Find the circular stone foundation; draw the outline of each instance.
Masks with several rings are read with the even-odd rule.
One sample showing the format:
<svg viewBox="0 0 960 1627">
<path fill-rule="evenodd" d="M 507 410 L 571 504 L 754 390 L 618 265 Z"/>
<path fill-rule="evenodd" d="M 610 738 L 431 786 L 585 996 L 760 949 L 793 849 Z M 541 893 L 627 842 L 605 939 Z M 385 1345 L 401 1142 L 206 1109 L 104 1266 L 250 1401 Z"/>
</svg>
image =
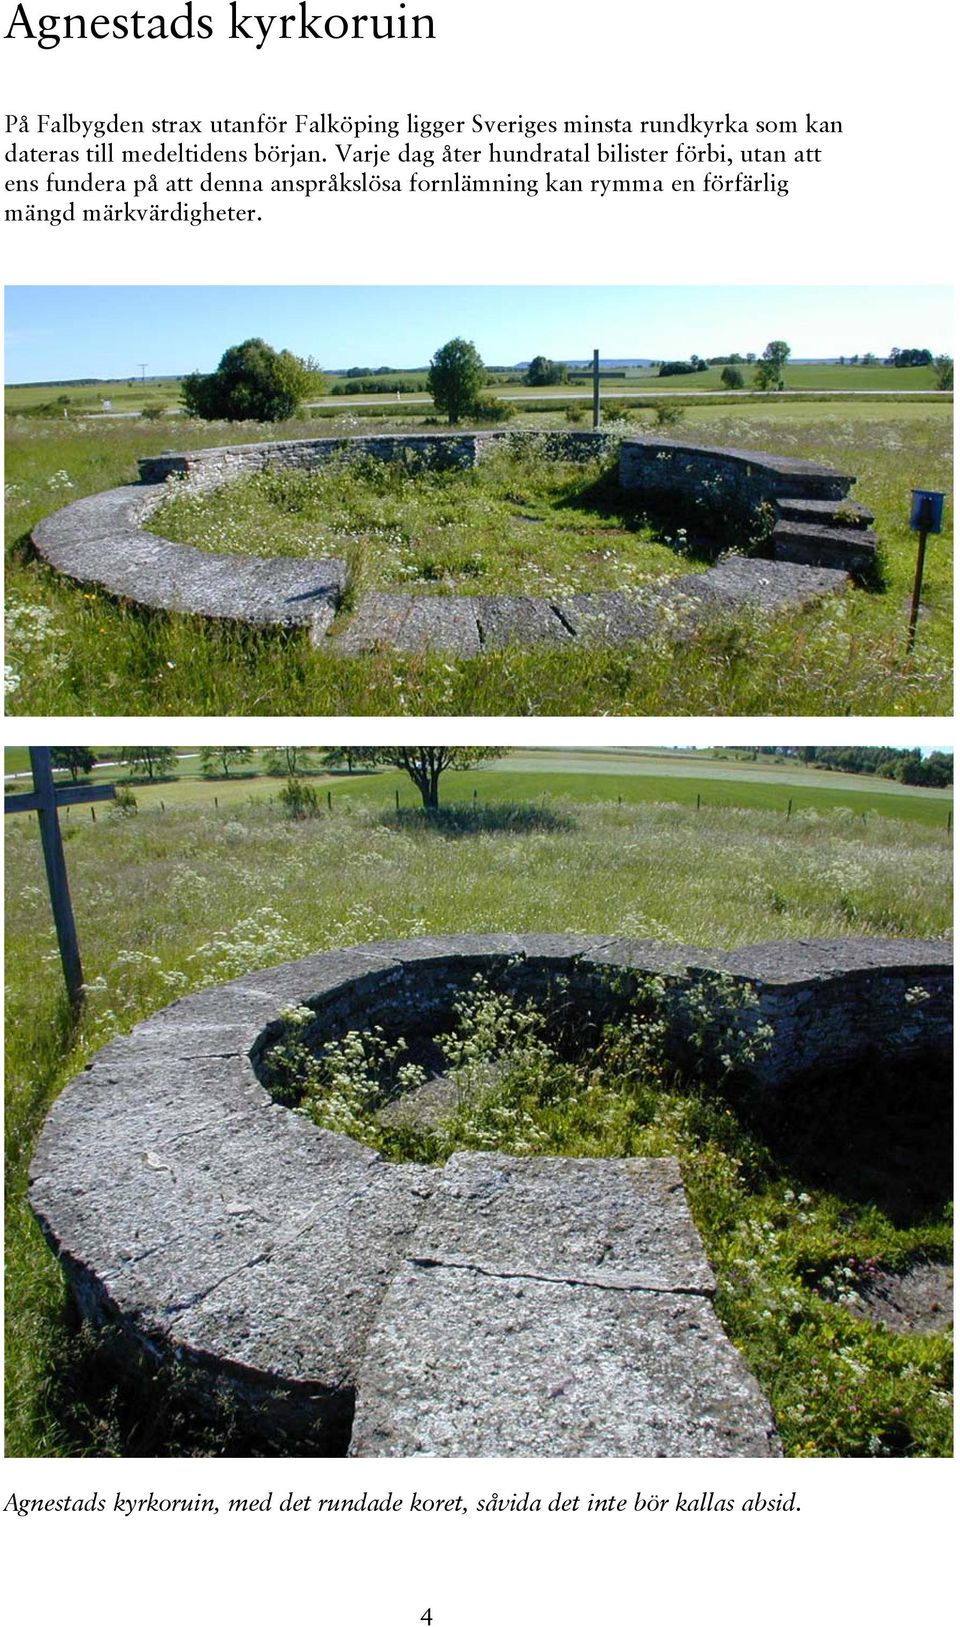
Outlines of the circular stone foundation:
<svg viewBox="0 0 960 1627">
<path fill-rule="evenodd" d="M 778 1450 L 769 1406 L 712 1312 L 713 1279 L 673 1159 L 598 1160 L 457 1153 L 444 1168 L 385 1163 L 378 1154 L 275 1103 L 260 1081 L 265 1055 L 284 1031 L 289 1006 L 310 1006 L 316 1043 L 380 1023 L 395 1034 L 433 1031 L 478 972 L 497 986 L 536 1000 L 560 977 L 568 1009 L 596 1014 L 637 976 L 694 982 L 720 973 L 752 987 L 775 1039 L 756 1074 L 771 1089 L 828 1065 L 949 1049 L 953 961 L 949 944 L 883 940 L 787 941 L 724 953 L 616 939 L 501 935 L 375 943 L 275 967 L 177 1001 L 102 1050 L 53 1104 L 32 1165 L 30 1201 L 84 1316 L 115 1328 L 118 1346 L 138 1358 L 177 1358 L 191 1374 L 199 1410 L 223 1387 L 265 1443 L 309 1432 L 318 1449 L 364 1455 L 767 1455 Z"/>
<path fill-rule="evenodd" d="M 689 635 L 707 618 L 749 606 L 770 614 L 798 609 L 845 588 L 851 575 L 870 576 L 877 551 L 868 511 L 847 498 L 854 478 L 808 461 L 637 437 L 620 443 L 620 482 L 624 489 L 669 505 L 677 522 L 701 528 L 706 515 L 765 516 L 771 527 L 763 559 L 725 552 L 708 571 L 684 574 L 644 588 L 578 594 L 556 599 L 519 595 L 417 597 L 400 593 L 367 592 L 342 627 L 336 618 L 347 589 L 347 565 L 340 559 L 255 558 L 213 553 L 163 539 L 144 528 L 174 479 L 200 491 L 266 468 L 312 469 L 336 457 L 352 454 L 437 468 L 469 468 L 513 431 L 275 441 L 141 459 L 141 483 L 86 497 L 43 519 L 32 532 L 40 557 L 63 574 L 144 607 L 264 626 L 306 626 L 315 642 L 346 656 L 382 646 L 404 650 L 434 649 L 464 657 L 515 643 L 617 643 L 648 638 L 669 627 L 672 637 Z M 542 442 L 556 457 L 582 461 L 613 442 L 601 432 L 571 431 L 543 433 Z"/>
</svg>

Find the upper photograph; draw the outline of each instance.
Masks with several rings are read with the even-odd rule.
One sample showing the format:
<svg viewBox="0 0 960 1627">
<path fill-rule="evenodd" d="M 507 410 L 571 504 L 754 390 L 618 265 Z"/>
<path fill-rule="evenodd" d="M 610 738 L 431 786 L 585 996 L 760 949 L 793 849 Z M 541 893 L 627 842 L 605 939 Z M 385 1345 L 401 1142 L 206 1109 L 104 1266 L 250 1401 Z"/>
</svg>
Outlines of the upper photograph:
<svg viewBox="0 0 960 1627">
<path fill-rule="evenodd" d="M 948 715 L 952 713 L 952 351 L 949 289 L 925 286 L 379 286 L 356 287 L 23 286 L 6 288 L 6 713 L 20 716 Z"/>
</svg>

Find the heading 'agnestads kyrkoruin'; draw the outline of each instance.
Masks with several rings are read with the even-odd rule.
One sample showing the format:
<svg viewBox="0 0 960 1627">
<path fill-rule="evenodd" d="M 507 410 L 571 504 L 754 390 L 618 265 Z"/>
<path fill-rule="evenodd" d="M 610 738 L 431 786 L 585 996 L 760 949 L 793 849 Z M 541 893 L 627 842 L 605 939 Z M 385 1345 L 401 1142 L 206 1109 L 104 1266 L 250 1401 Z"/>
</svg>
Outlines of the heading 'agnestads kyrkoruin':
<svg viewBox="0 0 960 1627">
<path fill-rule="evenodd" d="M 53 49 L 65 40 L 142 39 L 209 39 L 225 33 L 228 39 L 252 42 L 259 51 L 269 40 L 326 41 L 371 39 L 382 40 L 431 40 L 435 37 L 434 20 L 430 14 L 407 15 L 405 0 L 400 0 L 396 12 L 375 14 L 314 13 L 303 0 L 293 10 L 280 13 L 247 12 L 234 0 L 230 0 L 226 16 L 218 19 L 195 10 L 193 0 L 187 0 L 173 16 L 155 12 L 33 14 L 24 3 L 17 4 L 3 37 L 7 40 L 28 40 L 42 49 Z"/>
</svg>

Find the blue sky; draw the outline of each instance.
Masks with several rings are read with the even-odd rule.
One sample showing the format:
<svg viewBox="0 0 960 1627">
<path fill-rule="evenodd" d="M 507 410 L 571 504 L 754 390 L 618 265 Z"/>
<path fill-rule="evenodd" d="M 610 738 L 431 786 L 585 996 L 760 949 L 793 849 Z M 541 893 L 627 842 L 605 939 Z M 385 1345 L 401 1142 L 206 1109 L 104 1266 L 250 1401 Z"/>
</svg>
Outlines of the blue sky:
<svg viewBox="0 0 960 1627">
<path fill-rule="evenodd" d="M 147 376 L 213 370 L 226 347 L 253 336 L 317 359 L 327 369 L 355 365 L 413 367 L 425 364 L 439 345 L 457 334 L 473 341 L 489 364 L 516 363 L 539 353 L 558 358 L 586 357 L 596 345 L 604 357 L 680 357 L 762 349 L 771 338 L 785 338 L 798 358 L 872 352 L 884 357 L 893 345 L 952 352 L 950 290 L 934 286 L 637 287 L 500 286 L 125 287 L 33 286 L 6 289 L 6 383 L 87 377 L 118 378 L 137 376 L 145 362 Z"/>
</svg>

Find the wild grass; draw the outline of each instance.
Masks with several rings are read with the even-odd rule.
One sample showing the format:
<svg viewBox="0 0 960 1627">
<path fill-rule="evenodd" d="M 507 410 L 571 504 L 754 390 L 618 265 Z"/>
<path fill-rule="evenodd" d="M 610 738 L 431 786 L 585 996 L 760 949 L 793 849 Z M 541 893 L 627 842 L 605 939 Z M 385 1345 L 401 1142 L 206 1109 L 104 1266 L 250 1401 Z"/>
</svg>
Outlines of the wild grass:
<svg viewBox="0 0 960 1627">
<path fill-rule="evenodd" d="M 64 1315 L 59 1272 L 24 1203 L 29 1156 L 49 1103 L 96 1049 L 181 993 L 308 952 L 384 937 L 473 930 L 615 932 L 682 943 L 725 946 L 780 937 L 854 935 L 936 936 L 950 931 L 951 850 L 946 832 L 889 818 L 863 821 L 843 810 L 785 819 L 781 811 L 551 801 L 560 828 L 497 828 L 492 814 L 479 834 L 451 834 L 429 822 L 385 819 L 382 800 L 371 806 L 335 799 L 332 813 L 302 823 L 286 820 L 274 803 L 252 800 L 222 809 L 184 807 L 68 824 L 66 849 L 89 993 L 75 1028 L 66 1017 L 36 827 L 30 816 L 7 821 L 7 1452 L 15 1456 L 130 1450 L 131 1435 L 101 1396 L 94 1420 L 88 1393 L 75 1394 L 63 1380 L 79 1352 Z"/>
<path fill-rule="evenodd" d="M 781 402 L 743 403 L 726 412 L 693 407 L 674 434 L 825 460 L 860 476 L 854 494 L 874 510 L 882 546 L 883 592 L 852 590 L 802 613 L 769 619 L 744 611 L 702 629 L 691 642 L 677 646 L 666 628 L 642 644 L 606 649 L 516 646 L 465 660 L 384 651 L 346 661 L 324 647 L 312 650 L 305 634 L 260 633 L 173 615 L 153 615 L 70 584 L 31 559 L 27 538 L 37 519 L 75 497 L 135 478 L 137 453 L 258 437 L 246 426 L 199 426 L 188 421 L 66 424 L 13 420 L 8 430 L 8 710 L 17 714 L 320 715 L 943 715 L 952 708 L 952 578 L 950 537 L 931 539 L 916 649 L 906 652 L 906 623 L 917 546 L 906 524 L 911 487 L 951 488 L 951 413 L 949 403 Z M 346 416 L 334 428 L 347 434 L 363 426 Z M 297 423 L 290 433 L 314 434 L 317 425 Z"/>
<path fill-rule="evenodd" d="M 370 458 L 339 461 L 314 471 L 265 471 L 209 493 L 175 493 L 151 519 L 149 528 L 176 541 L 218 552 L 299 557 L 343 557 L 350 563 L 354 587 L 425 593 L 504 593 L 561 594 L 635 585 L 692 568 L 684 536 L 659 538 L 634 497 L 620 491 L 614 455 L 574 464 L 545 456 L 540 442 L 519 436 L 471 469 L 422 471 Z"/>
</svg>

